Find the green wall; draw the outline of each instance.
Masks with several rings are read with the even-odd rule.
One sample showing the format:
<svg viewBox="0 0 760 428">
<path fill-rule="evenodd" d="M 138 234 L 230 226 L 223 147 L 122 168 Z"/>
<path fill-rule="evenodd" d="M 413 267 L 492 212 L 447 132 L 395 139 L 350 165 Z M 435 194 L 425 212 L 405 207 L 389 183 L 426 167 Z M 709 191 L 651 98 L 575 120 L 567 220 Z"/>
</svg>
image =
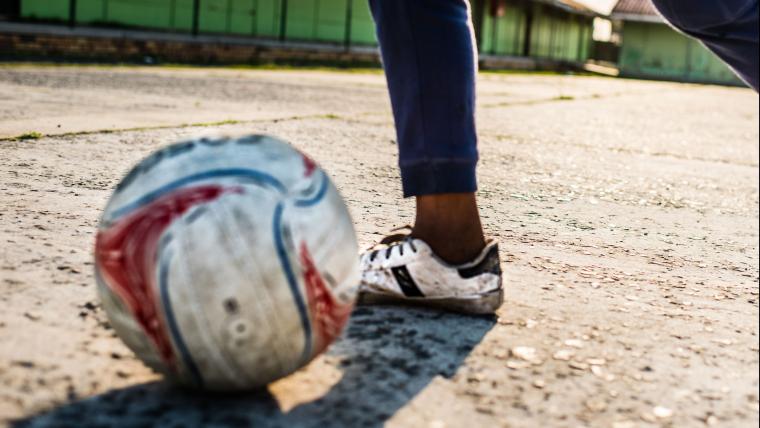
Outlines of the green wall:
<svg viewBox="0 0 760 428">
<path fill-rule="evenodd" d="M 619 63 L 621 74 L 633 77 L 663 78 L 672 80 L 734 84 L 741 83 L 731 70 L 716 56 L 697 41 L 680 34 L 665 24 L 632 22 L 628 21 L 623 24 L 623 35 Z"/>
<path fill-rule="evenodd" d="M 69 4 L 68 0 L 22 0 L 21 5 L 21 16 L 28 18 L 51 19 L 57 19 L 64 20 L 68 18 L 69 12 Z"/>
<path fill-rule="evenodd" d="M 505 7 L 503 16 L 492 16 L 489 9 L 490 6 L 487 1 L 486 12 L 482 23 L 480 50 L 482 53 L 494 55 L 521 55 L 524 42 L 524 35 L 526 20 L 526 15 L 523 9 L 515 5 L 510 4 Z"/>
<path fill-rule="evenodd" d="M 480 51 L 485 54 L 500 55 L 522 55 L 525 41 L 528 15 L 528 7 L 532 16 L 531 23 L 530 56 L 550 59 L 585 62 L 589 57 L 592 31 L 592 22 L 590 17 L 572 14 L 540 4 L 515 1 L 506 2 L 502 16 L 492 16 L 491 5 L 495 0 L 486 0 L 481 34 Z"/>
<path fill-rule="evenodd" d="M 200 0 L 199 32 L 207 34 L 229 34 L 269 38 L 281 38 L 283 32 L 281 16 L 283 1 L 287 1 L 287 18 L 284 29 L 284 39 L 295 41 L 314 41 L 344 44 L 348 34 L 352 45 L 376 45 L 375 32 L 367 0 Z M 499 16 L 491 16 L 493 0 L 481 0 L 484 6 L 480 45 L 480 52 L 496 55 L 522 55 L 529 9 L 532 15 L 530 56 L 582 62 L 588 58 L 592 27 L 590 18 L 572 14 L 535 2 L 523 0 L 510 0 L 505 3 L 504 13 Z M 194 0 L 77 0 L 76 23 L 83 25 L 112 25 L 186 32 L 192 29 Z M 69 0 L 22 0 L 21 17 L 30 18 L 67 21 L 69 12 Z"/>
<path fill-rule="evenodd" d="M 289 40 L 343 43 L 348 32 L 352 44 L 375 44 L 374 26 L 370 14 L 367 0 L 287 0 L 287 21 L 285 25 L 285 38 Z M 76 20 L 77 24 L 106 24 L 178 31 L 188 31 L 192 30 L 193 0 L 77 0 Z M 279 38 L 281 33 L 281 22 L 282 0 L 201 0 L 199 16 L 199 33 L 246 35 L 260 37 Z M 21 17 L 54 20 L 69 20 L 69 0 L 22 0 Z M 349 30 L 346 24 L 349 2 L 351 2 L 351 24 Z"/>
</svg>

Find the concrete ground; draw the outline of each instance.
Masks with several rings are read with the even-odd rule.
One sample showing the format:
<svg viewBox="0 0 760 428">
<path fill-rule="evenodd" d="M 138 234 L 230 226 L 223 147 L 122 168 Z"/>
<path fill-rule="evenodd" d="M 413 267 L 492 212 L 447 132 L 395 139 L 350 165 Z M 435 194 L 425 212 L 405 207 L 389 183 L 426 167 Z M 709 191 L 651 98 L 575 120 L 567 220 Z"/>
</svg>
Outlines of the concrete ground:
<svg viewBox="0 0 760 428">
<path fill-rule="evenodd" d="M 553 75 L 483 74 L 479 79 L 480 199 L 486 230 L 501 242 L 507 297 L 496 318 L 478 318 L 405 308 L 358 308 L 339 341 L 305 369 L 258 392 L 233 396 L 203 395 L 174 390 L 145 368 L 109 330 L 95 295 L 91 253 L 96 223 L 110 191 L 131 165 L 155 149 L 185 137 L 211 133 L 269 133 L 287 139 L 319 161 L 331 173 L 352 211 L 362 247 L 370 245 L 389 229 L 412 221 L 413 204 L 400 198 L 394 129 L 381 73 L 201 69 L 2 66 L 0 74 L 0 240 L 0 420 L 12 426 L 354 426 L 643 427 L 755 427 L 758 423 L 758 96 L 748 89 Z"/>
</svg>

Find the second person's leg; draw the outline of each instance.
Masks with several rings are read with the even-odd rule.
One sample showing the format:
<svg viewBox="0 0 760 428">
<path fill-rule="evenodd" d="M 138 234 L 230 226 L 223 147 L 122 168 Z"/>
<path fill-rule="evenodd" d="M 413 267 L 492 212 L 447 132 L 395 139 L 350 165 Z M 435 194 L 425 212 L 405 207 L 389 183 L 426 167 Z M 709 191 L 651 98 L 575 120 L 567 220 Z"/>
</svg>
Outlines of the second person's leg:
<svg viewBox="0 0 760 428">
<path fill-rule="evenodd" d="M 699 40 L 726 63 L 748 84 L 757 91 L 760 84 L 758 75 L 760 67 L 758 51 L 760 47 L 758 8 L 758 0 L 694 0 L 690 1 L 674 0 L 653 0 L 654 5 L 669 22 L 684 33 Z"/>
</svg>

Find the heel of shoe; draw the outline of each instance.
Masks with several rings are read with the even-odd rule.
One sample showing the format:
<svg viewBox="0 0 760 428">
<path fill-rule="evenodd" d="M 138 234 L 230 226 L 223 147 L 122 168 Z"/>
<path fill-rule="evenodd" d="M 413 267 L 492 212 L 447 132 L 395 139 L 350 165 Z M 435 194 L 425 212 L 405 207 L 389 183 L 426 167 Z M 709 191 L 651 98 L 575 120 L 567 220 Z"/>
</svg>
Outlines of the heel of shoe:
<svg viewBox="0 0 760 428">
<path fill-rule="evenodd" d="M 466 314 L 486 315 L 495 313 L 503 303 L 504 297 L 503 289 L 502 288 L 485 293 L 475 298 L 463 299 L 441 299 L 438 303 L 440 308 Z"/>
</svg>

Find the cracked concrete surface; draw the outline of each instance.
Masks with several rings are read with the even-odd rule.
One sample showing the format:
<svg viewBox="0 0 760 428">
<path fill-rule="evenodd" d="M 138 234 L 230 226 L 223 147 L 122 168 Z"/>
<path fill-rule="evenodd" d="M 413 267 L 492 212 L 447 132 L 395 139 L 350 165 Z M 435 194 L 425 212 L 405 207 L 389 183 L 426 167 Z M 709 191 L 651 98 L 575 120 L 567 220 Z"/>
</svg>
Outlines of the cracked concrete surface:
<svg viewBox="0 0 760 428">
<path fill-rule="evenodd" d="M 185 137 L 211 133 L 272 133 L 292 142 L 318 160 L 333 177 L 351 209 L 362 246 L 371 244 L 390 228 L 412 221 L 413 204 L 400 198 L 395 139 L 383 78 L 380 73 L 107 67 L 0 67 L 0 139 L 35 131 L 46 135 L 38 140 L 0 141 L 0 374 L 0 421 L 13 426 L 372 426 L 647 427 L 758 426 L 758 97 L 747 89 L 587 77 L 488 73 L 479 76 L 480 198 L 486 231 L 501 242 L 507 297 L 496 318 L 475 318 L 407 308 L 358 308 L 341 338 L 328 352 L 301 371 L 258 392 L 234 396 L 195 394 L 170 388 L 134 358 L 108 328 L 95 296 L 91 252 L 97 218 L 112 188 L 130 166 L 156 148 Z M 226 125 L 200 126 L 220 121 L 236 121 Z"/>
</svg>

